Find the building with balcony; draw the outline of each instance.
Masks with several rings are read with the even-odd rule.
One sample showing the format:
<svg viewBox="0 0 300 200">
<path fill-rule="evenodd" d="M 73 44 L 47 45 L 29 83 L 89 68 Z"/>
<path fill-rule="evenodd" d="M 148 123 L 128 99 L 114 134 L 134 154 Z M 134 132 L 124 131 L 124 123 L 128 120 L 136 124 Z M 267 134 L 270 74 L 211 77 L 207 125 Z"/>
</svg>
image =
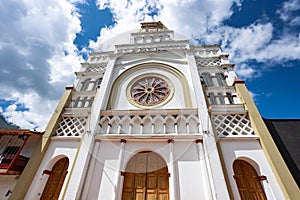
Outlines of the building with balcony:
<svg viewBox="0 0 300 200">
<path fill-rule="evenodd" d="M 23 130 L 6 122 L 2 115 L 0 115 L 0 199 L 8 199 L 9 195 L 13 190 L 17 182 L 19 177 L 22 173 L 34 150 L 38 142 L 41 137 L 42 133 L 34 131 L 27 130 Z"/>
<path fill-rule="evenodd" d="M 29 163 L 30 169 L 24 171 L 10 199 L 124 199 L 162 199 L 166 200 L 195 199 L 298 199 L 299 189 L 280 154 L 243 81 L 238 79 L 228 58 L 228 54 L 222 52 L 218 45 L 200 46 L 192 46 L 188 40 L 177 39 L 172 31 L 159 22 L 141 23 L 141 29 L 128 35 L 129 43 L 114 45 L 112 49 L 102 52 L 90 53 L 88 59 L 77 73 L 73 87 L 67 87 L 47 127 L 40 144 Z"/>
</svg>

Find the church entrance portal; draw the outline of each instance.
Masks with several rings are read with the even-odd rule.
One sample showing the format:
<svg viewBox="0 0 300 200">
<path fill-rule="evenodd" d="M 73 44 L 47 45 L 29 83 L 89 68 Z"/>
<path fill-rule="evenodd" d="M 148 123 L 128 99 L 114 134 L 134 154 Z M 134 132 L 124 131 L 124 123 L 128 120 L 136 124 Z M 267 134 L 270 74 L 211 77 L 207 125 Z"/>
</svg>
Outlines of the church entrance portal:
<svg viewBox="0 0 300 200">
<path fill-rule="evenodd" d="M 166 164 L 164 160 L 157 154 L 153 152 L 148 151 L 138 153 L 130 159 L 127 165 L 126 170 L 124 174 L 124 180 L 122 196 L 122 200 L 169 200 L 169 178 L 168 169 Z"/>
</svg>

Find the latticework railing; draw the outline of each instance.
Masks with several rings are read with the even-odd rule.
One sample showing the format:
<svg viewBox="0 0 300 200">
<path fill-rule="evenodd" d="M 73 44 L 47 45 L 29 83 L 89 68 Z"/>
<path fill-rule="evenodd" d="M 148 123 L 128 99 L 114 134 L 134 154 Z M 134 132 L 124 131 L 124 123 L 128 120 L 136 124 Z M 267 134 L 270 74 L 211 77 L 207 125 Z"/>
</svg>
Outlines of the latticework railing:
<svg viewBox="0 0 300 200">
<path fill-rule="evenodd" d="M 255 136 L 254 132 L 251 126 L 250 121 L 247 116 L 246 114 L 216 114 L 218 115 L 213 115 L 213 119 L 219 137 L 244 137 Z"/>
<path fill-rule="evenodd" d="M 87 117 L 79 116 L 78 117 L 72 116 L 68 117 L 66 116 L 64 117 L 63 117 L 55 133 L 55 136 L 80 136 L 84 133 L 86 124 L 87 122 Z"/>
<path fill-rule="evenodd" d="M 197 66 L 220 66 L 222 63 L 220 58 L 210 58 L 208 59 L 197 59 L 196 62 Z"/>
</svg>

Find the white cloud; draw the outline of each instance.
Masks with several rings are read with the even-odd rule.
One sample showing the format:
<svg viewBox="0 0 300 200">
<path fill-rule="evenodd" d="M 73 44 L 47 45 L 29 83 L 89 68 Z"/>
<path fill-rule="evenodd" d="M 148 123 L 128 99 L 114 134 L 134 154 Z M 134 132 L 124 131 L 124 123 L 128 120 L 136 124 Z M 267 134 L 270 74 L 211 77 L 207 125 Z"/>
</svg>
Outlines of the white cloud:
<svg viewBox="0 0 300 200">
<path fill-rule="evenodd" d="M 220 25 L 224 20 L 229 18 L 232 14 L 232 6 L 241 6 L 241 0 L 225 0 L 227 1 L 209 0 L 198 1 L 196 0 L 163 0 L 159 1 L 153 0 L 133 0 L 129 1 L 111 0 L 98 0 L 97 3 L 99 9 L 109 8 L 113 15 L 115 23 L 114 26 L 101 29 L 101 33 L 96 42 L 91 41 L 90 48 L 98 50 L 98 49 L 103 48 L 103 42 L 107 41 L 108 39 L 128 31 L 137 30 L 139 27 L 139 22 L 152 21 L 162 21 L 168 28 L 179 32 L 183 35 L 186 35 L 188 39 L 192 36 L 197 36 L 207 34 L 207 30 Z"/>
<path fill-rule="evenodd" d="M 277 14 L 279 14 L 281 20 L 282 20 L 288 24 L 292 26 L 299 25 L 300 25 L 300 21 L 299 16 L 296 16 L 299 14 L 300 6 L 300 1 L 298 0 L 289 0 L 285 2 L 284 2 L 282 7 L 277 12 Z"/>
<path fill-rule="evenodd" d="M 260 76 L 264 68 L 258 69 L 253 65 L 246 64 L 253 61 L 266 63 L 266 67 L 272 63 L 281 62 L 287 60 L 299 59 L 300 55 L 299 50 L 299 33 L 296 35 L 288 31 L 284 34 L 274 36 L 275 28 L 271 21 L 258 19 L 250 25 L 238 28 L 224 25 L 224 21 L 232 16 L 234 7 L 241 11 L 242 1 L 226 0 L 228 1 L 208 0 L 199 1 L 193 0 L 175 0 L 148 1 L 134 0 L 121 2 L 118 0 L 97 0 L 99 9 L 109 8 L 113 15 L 115 21 L 115 25 L 101 29 L 100 34 L 96 41 L 90 41 L 90 49 L 98 50 L 102 48 L 107 44 L 113 45 L 117 40 L 108 39 L 127 31 L 136 30 L 138 22 L 145 21 L 162 21 L 169 29 L 178 31 L 187 38 L 195 38 L 203 44 L 220 44 L 223 50 L 231 55 L 230 60 L 237 64 L 236 72 L 245 78 L 251 78 Z M 299 17 L 295 16 L 295 11 L 299 10 L 300 4 L 299 0 L 290 0 L 283 3 L 282 8 L 277 12 L 282 20 L 286 21 L 290 24 L 298 25 Z M 155 9 L 155 15 L 149 14 Z"/>
<path fill-rule="evenodd" d="M 12 122 L 23 128 L 33 128 L 37 126 L 43 129 L 48 122 L 65 86 L 72 84 L 74 77 L 73 72 L 79 68 L 81 59 L 78 55 L 76 46 L 73 43 L 77 33 L 81 31 L 80 22 L 75 5 L 80 1 L 47 0 L 41 1 L 29 0 L 15 1 L 3 0 L 0 5 L 0 16 L 1 26 L 4 31 L 0 31 L 0 78 L 1 82 L 0 95 L 0 99 L 13 100 L 14 104 L 1 111 Z M 17 109 L 16 104 L 23 105 L 26 109 Z"/>
<path fill-rule="evenodd" d="M 1 28 L 6 31 L 0 32 L 0 78 L 1 82 L 0 99 L 14 100 L 13 105 L 0 110 L 11 121 L 24 128 L 31 128 L 37 126 L 43 129 L 49 120 L 65 86 L 72 84 L 74 77 L 73 72 L 78 70 L 82 59 L 78 54 L 77 49 L 73 42 L 76 36 L 81 30 L 79 16 L 77 12 L 76 4 L 85 0 L 46 0 L 42 1 L 28 0 L 13 1 L 5 0 L 0 3 L 0 14 Z M 280 62 L 288 60 L 300 60 L 300 40 L 299 33 L 287 31 L 278 35 L 274 39 L 274 32 L 278 31 L 271 22 L 258 20 L 247 26 L 239 28 L 224 25 L 224 21 L 230 18 L 233 13 L 233 8 L 241 9 L 242 0 L 227 0 L 223 1 L 215 0 L 132 0 L 97 0 L 98 9 L 108 8 L 112 12 L 115 24 L 110 27 L 102 28 L 96 41 L 90 41 L 88 49 L 98 50 L 107 48 L 112 45 L 124 40 L 124 36 L 129 37 L 129 32 L 139 30 L 139 22 L 150 21 L 162 21 L 169 29 L 177 31 L 189 38 L 193 37 L 203 44 L 221 44 L 222 49 L 229 54 L 232 62 L 236 64 L 237 74 L 245 79 L 260 76 L 263 69 L 256 68 L 252 61 L 262 62 L 267 65 L 271 62 Z M 298 26 L 300 22 L 299 16 L 295 14 L 300 10 L 300 2 L 296 0 L 289 0 L 284 3 L 277 13 L 281 20 L 289 26 Z M 19 104 L 23 105 L 28 110 L 17 109 Z"/>
<path fill-rule="evenodd" d="M 57 103 L 57 99 L 51 100 L 46 100 L 34 93 L 35 92 L 23 94 L 18 92 L 11 95 L 16 99 L 14 103 L 6 108 L 3 112 L 4 116 L 8 117 L 8 121 L 15 123 L 22 128 L 26 128 L 31 129 L 39 127 L 38 129 L 42 131 L 46 127 L 44 127 L 48 122 Z M 18 104 L 22 104 L 26 109 L 18 109 Z"/>
<path fill-rule="evenodd" d="M 259 77 L 261 75 L 260 72 L 255 69 L 255 68 L 248 65 L 244 63 L 242 63 L 236 66 L 237 75 L 241 78 L 244 79 L 249 79 Z"/>
</svg>

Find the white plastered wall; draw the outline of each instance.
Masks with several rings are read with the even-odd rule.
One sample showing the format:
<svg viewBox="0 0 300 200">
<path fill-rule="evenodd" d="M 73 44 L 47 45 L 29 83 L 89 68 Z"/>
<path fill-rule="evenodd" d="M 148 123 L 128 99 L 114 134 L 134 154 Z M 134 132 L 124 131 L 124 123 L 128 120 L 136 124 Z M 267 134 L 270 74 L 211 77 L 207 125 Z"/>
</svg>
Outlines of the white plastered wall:
<svg viewBox="0 0 300 200">
<path fill-rule="evenodd" d="M 59 137 L 61 138 L 52 138 L 52 140 L 43 159 L 37 172 L 27 193 L 25 197 L 25 200 L 36 200 L 40 199 L 41 196 L 47 181 L 49 177 L 49 175 L 43 173 L 44 170 L 48 170 L 51 171 L 55 163 L 60 159 L 66 157 L 69 159 L 68 173 L 65 179 L 60 195 L 60 199 L 61 199 L 69 177 L 73 164 L 79 142 L 78 138 L 71 139 L 73 138 L 65 138 Z"/>
<path fill-rule="evenodd" d="M 92 176 L 88 175 L 88 178 L 85 183 L 89 183 L 89 187 L 85 189 L 83 199 L 107 199 L 105 200 L 121 199 L 123 183 L 123 176 L 121 176 L 121 171 L 125 171 L 128 161 L 137 153 L 143 151 L 154 151 L 164 159 L 168 167 L 168 171 L 171 172 L 171 167 L 175 168 L 174 173 L 170 173 L 169 184 L 169 191 L 170 199 L 174 200 L 176 195 L 176 199 L 190 199 L 188 200 L 203 198 L 205 193 L 206 193 L 204 184 L 210 184 L 204 180 L 202 175 L 207 170 L 201 167 L 200 160 L 198 154 L 197 144 L 193 140 L 189 141 L 174 141 L 174 162 L 170 163 L 170 145 L 165 138 L 163 141 L 152 141 L 145 140 L 144 142 L 136 141 L 127 141 L 124 145 L 123 155 L 121 159 L 122 161 L 120 165 L 121 143 L 119 142 L 105 141 L 98 142 L 100 146 L 93 152 L 94 158 L 96 161 L 93 166 L 93 170 L 89 170 L 87 171 L 94 174 Z M 171 183 L 176 186 L 172 188 Z"/>
<path fill-rule="evenodd" d="M 8 199 L 16 184 L 18 180 L 19 176 L 20 175 L 0 175 L 0 198 L 1 200 L 5 200 Z"/>
<path fill-rule="evenodd" d="M 285 199 L 271 169 L 260 145 L 258 140 L 253 139 L 244 141 L 238 140 L 225 141 L 225 140 L 220 142 L 225 163 L 230 183 L 233 193 L 235 199 L 240 199 L 239 193 L 236 184 L 235 180 L 233 177 L 234 174 L 233 169 L 233 164 L 234 160 L 239 159 L 245 160 L 255 168 L 259 176 L 264 175 L 268 179 L 261 182 L 266 195 L 268 199 L 272 200 L 279 199 Z"/>
</svg>

